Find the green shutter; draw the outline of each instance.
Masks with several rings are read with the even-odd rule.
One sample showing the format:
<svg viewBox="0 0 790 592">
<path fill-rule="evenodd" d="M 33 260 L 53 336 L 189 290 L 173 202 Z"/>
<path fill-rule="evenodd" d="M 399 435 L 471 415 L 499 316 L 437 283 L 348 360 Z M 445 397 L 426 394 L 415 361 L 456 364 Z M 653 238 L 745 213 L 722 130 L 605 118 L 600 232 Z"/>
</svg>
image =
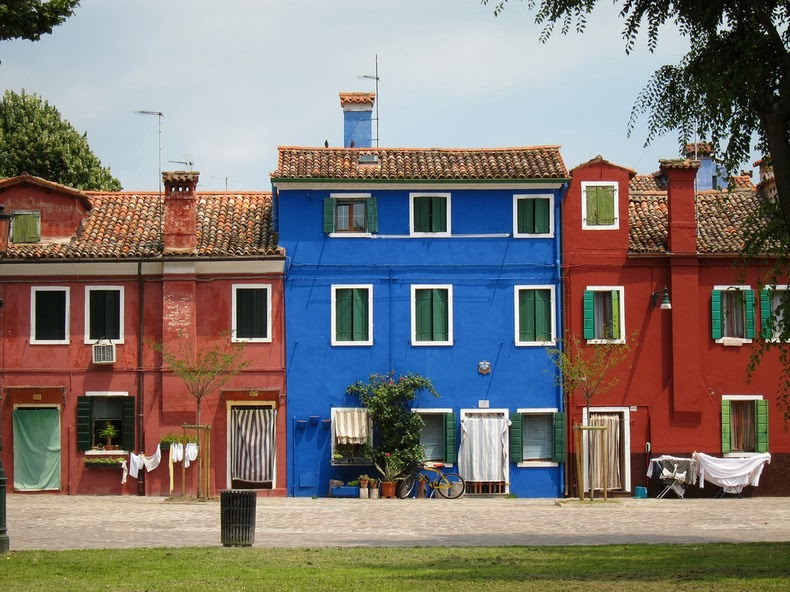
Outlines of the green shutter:
<svg viewBox="0 0 790 592">
<path fill-rule="evenodd" d="M 561 412 L 555 412 L 553 415 L 553 440 L 552 461 L 559 463 L 565 462 L 566 458 L 566 426 L 565 413 Z"/>
<path fill-rule="evenodd" d="M 711 311 L 712 333 L 712 339 L 717 340 L 722 338 L 722 315 L 721 290 L 713 290 L 711 296 Z"/>
<path fill-rule="evenodd" d="M 431 290 L 425 289 L 419 289 L 415 291 L 415 337 L 416 341 L 430 341 L 432 334 L 432 326 L 431 321 L 432 309 Z"/>
<path fill-rule="evenodd" d="M 120 292 L 116 290 L 91 290 L 89 294 L 89 338 L 93 340 L 105 339 L 116 340 L 120 339 Z"/>
<path fill-rule="evenodd" d="M 433 326 L 432 337 L 433 341 L 449 341 L 449 301 L 448 303 L 449 294 L 446 289 L 435 289 L 431 291 L 432 295 L 432 322 Z"/>
<path fill-rule="evenodd" d="M 729 453 L 731 450 L 731 432 L 730 409 L 730 400 L 722 400 L 721 409 L 721 423 L 722 445 L 722 454 Z"/>
<path fill-rule="evenodd" d="M 539 198 L 530 200 L 534 203 L 534 232 L 538 234 L 548 234 L 550 231 L 550 200 L 546 198 Z"/>
<path fill-rule="evenodd" d="M 378 224 L 377 201 L 376 197 L 370 197 L 365 200 L 366 205 L 367 227 L 367 232 L 372 233 L 378 233 Z"/>
<path fill-rule="evenodd" d="M 760 316 L 761 324 L 760 322 L 762 338 L 766 340 L 771 339 L 773 336 L 772 326 L 770 321 L 771 313 L 771 297 L 768 290 L 764 289 L 760 291 Z"/>
<path fill-rule="evenodd" d="M 85 396 L 77 397 L 76 414 L 76 435 L 77 449 L 82 451 L 91 449 L 92 445 L 92 398 Z"/>
<path fill-rule="evenodd" d="M 595 339 L 594 311 L 594 292 L 586 289 L 583 296 L 583 327 L 584 339 Z"/>
<path fill-rule="evenodd" d="M 620 307 L 620 292 L 617 290 L 612 290 L 611 293 L 612 317 L 612 322 L 611 339 L 622 339 L 621 330 Z"/>
<path fill-rule="evenodd" d="M 598 225 L 598 187 L 592 186 L 588 186 L 586 189 L 586 193 L 585 197 L 586 201 L 586 225 Z"/>
<path fill-rule="evenodd" d="M 522 414 L 514 412 L 510 414 L 509 439 L 510 457 L 510 461 L 517 463 L 523 461 L 523 435 Z"/>
<path fill-rule="evenodd" d="M 352 290 L 348 289 L 335 289 L 335 341 L 350 341 L 352 338 Z"/>
<path fill-rule="evenodd" d="M 535 311 L 535 290 L 529 290 L 525 289 L 519 291 L 519 338 L 521 342 L 531 342 L 536 340 Z"/>
<path fill-rule="evenodd" d="M 39 226 L 39 213 L 19 213 L 14 215 L 12 224 L 13 228 L 12 237 L 12 242 L 23 243 L 30 243 L 40 241 Z"/>
<path fill-rule="evenodd" d="M 597 187 L 597 224 L 602 225 L 613 225 L 615 222 L 615 213 L 614 186 L 605 186 L 603 187 Z"/>
<path fill-rule="evenodd" d="M 424 197 L 415 197 L 413 200 L 413 230 L 416 232 L 426 232 L 430 231 L 430 198 Z"/>
<path fill-rule="evenodd" d="M 551 291 L 546 289 L 535 290 L 535 341 L 549 341 L 552 339 L 551 330 Z"/>
<path fill-rule="evenodd" d="M 752 339 L 755 337 L 755 295 L 754 290 L 744 290 L 745 327 L 745 338 Z"/>
<path fill-rule="evenodd" d="M 756 400 L 755 406 L 756 440 L 756 452 L 768 452 L 769 437 L 768 400 Z"/>
<path fill-rule="evenodd" d="M 531 199 L 517 199 L 517 210 L 518 222 L 517 231 L 521 234 L 527 234 L 534 233 L 535 222 L 534 203 L 535 200 Z"/>
<path fill-rule="evenodd" d="M 122 440 L 121 444 L 123 449 L 129 451 L 135 450 L 134 438 L 135 414 L 135 397 L 123 397 L 122 434 Z"/>
<path fill-rule="evenodd" d="M 440 196 L 435 196 L 431 198 L 431 232 L 447 232 L 447 198 Z"/>
<path fill-rule="evenodd" d="M 366 341 L 369 339 L 368 330 L 368 324 L 369 314 L 368 309 L 369 299 L 368 290 L 364 288 L 360 288 L 352 290 L 352 337 L 353 341 Z"/>
<path fill-rule="evenodd" d="M 449 463 L 457 463 L 456 417 L 455 413 L 450 412 L 444 414 L 444 462 Z"/>
<path fill-rule="evenodd" d="M 335 212 L 334 199 L 330 197 L 328 198 L 324 198 L 323 203 L 323 233 L 329 234 L 334 232 Z"/>
</svg>

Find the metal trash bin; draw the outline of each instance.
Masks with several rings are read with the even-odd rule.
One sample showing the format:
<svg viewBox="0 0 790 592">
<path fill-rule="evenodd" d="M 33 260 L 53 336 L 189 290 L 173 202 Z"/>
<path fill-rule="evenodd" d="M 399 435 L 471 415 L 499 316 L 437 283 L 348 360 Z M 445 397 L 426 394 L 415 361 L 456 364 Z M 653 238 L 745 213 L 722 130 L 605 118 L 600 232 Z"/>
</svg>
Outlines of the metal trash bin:
<svg viewBox="0 0 790 592">
<path fill-rule="evenodd" d="M 220 492 L 221 516 L 221 541 L 223 546 L 250 546 L 254 543 L 256 520 L 256 492 L 251 490 L 224 490 Z"/>
</svg>

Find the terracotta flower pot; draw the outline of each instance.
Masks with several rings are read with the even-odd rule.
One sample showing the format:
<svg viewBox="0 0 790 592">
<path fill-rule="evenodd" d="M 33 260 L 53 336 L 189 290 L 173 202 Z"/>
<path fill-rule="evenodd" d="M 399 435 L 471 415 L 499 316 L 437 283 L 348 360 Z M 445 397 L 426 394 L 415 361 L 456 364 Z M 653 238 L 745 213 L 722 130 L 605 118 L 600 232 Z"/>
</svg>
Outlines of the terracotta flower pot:
<svg viewBox="0 0 790 592">
<path fill-rule="evenodd" d="M 387 498 L 391 498 L 395 497 L 395 493 L 396 483 L 394 482 L 389 482 L 385 481 L 381 483 L 381 497 Z"/>
</svg>

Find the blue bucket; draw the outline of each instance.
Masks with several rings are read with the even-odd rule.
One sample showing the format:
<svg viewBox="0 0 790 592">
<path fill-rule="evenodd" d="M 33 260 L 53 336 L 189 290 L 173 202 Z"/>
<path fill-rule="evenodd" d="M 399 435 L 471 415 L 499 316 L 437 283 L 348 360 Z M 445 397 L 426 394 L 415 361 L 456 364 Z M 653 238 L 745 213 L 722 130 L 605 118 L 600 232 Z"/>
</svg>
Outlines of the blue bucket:
<svg viewBox="0 0 790 592">
<path fill-rule="evenodd" d="M 643 499 L 647 498 L 647 488 L 642 486 L 638 486 L 635 488 L 635 492 L 634 497 L 639 499 Z"/>
</svg>

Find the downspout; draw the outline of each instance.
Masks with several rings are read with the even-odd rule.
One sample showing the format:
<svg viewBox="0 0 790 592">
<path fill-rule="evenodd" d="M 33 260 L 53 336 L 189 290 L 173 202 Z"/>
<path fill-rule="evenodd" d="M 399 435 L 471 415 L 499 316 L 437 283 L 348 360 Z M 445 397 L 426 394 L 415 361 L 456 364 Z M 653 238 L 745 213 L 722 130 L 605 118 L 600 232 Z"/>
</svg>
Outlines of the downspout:
<svg viewBox="0 0 790 592">
<path fill-rule="evenodd" d="M 138 452 L 144 451 L 144 387 L 143 382 L 144 378 L 143 363 L 143 348 L 144 320 L 143 316 L 144 306 L 144 284 L 142 274 L 142 262 L 138 261 L 138 334 L 137 403 L 138 422 L 137 439 L 137 448 Z M 138 495 L 142 496 L 145 495 L 145 471 L 140 471 L 138 477 Z"/>
<path fill-rule="evenodd" d="M 562 274 L 562 236 L 564 228 L 562 222 L 562 200 L 569 188 L 566 182 L 560 192 L 560 198 L 555 205 L 555 267 L 556 279 L 559 289 L 557 312 L 557 325 L 560 329 L 560 335 L 564 337 L 566 328 L 563 312 L 565 308 L 565 285 Z M 562 369 L 558 367 L 558 385 L 560 410 L 565 414 L 565 445 L 566 455 L 563 469 L 560 475 L 560 488 L 563 492 L 563 497 L 568 497 L 568 479 L 569 429 L 570 419 L 565 401 L 565 396 L 562 379 L 563 379 Z M 564 339 L 560 338 L 557 346 L 559 350 L 563 350 Z"/>
</svg>

